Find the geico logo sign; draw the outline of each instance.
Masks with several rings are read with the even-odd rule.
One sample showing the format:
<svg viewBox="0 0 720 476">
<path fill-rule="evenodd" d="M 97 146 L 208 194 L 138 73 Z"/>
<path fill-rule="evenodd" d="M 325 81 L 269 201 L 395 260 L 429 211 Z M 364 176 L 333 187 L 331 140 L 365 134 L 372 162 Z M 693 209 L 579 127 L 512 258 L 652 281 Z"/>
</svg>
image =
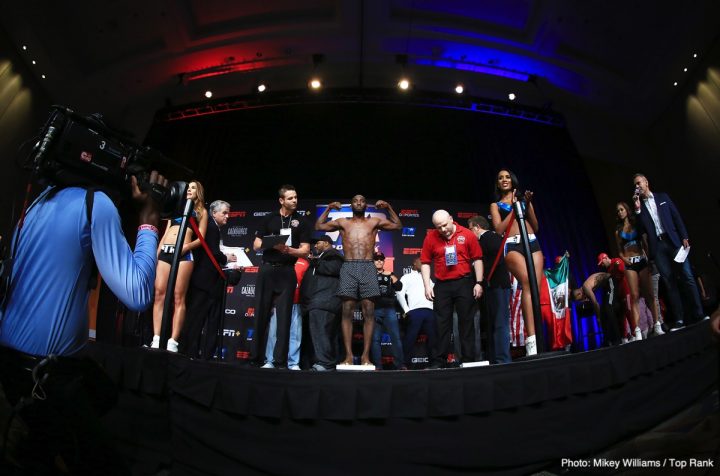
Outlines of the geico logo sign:
<svg viewBox="0 0 720 476">
<path fill-rule="evenodd" d="M 245 285 L 241 287 L 241 294 L 245 296 L 254 297 L 255 295 L 255 285 L 253 284 L 248 284 L 250 285 Z"/>
<path fill-rule="evenodd" d="M 238 226 L 234 226 L 229 228 L 227 232 L 228 236 L 238 237 L 240 236 L 244 236 L 248 234 L 248 227 Z"/>
<path fill-rule="evenodd" d="M 253 213 L 253 216 L 258 217 L 262 217 L 268 215 L 272 213 L 271 211 L 259 211 Z"/>
<path fill-rule="evenodd" d="M 230 315 L 234 315 L 236 314 L 236 310 L 234 309 L 225 309 L 225 314 Z"/>
<path fill-rule="evenodd" d="M 402 209 L 399 214 L 399 216 L 404 217 L 414 217 L 418 218 L 420 217 L 419 212 L 417 209 Z"/>
<path fill-rule="evenodd" d="M 412 363 L 427 363 L 429 362 L 429 358 L 427 357 L 415 357 L 411 358 L 411 360 Z"/>
</svg>

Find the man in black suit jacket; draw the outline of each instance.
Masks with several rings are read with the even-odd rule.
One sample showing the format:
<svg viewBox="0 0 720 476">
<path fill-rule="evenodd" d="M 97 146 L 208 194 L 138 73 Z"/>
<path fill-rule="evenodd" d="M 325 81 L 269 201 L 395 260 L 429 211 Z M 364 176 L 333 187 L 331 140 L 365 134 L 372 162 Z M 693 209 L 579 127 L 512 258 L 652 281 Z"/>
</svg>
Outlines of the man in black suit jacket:
<svg viewBox="0 0 720 476">
<path fill-rule="evenodd" d="M 217 342 L 217 333 L 222 311 L 223 294 L 225 290 L 225 283 L 204 249 L 202 247 L 195 255 L 194 269 L 191 278 L 189 291 L 187 297 L 187 310 L 186 336 L 181 342 L 186 342 L 185 349 L 180 350 L 191 357 L 197 357 L 200 346 L 201 331 L 205 326 L 205 342 L 202 348 L 202 358 L 211 359 L 215 353 Z M 221 228 L 227 224 L 230 209 L 230 205 L 226 201 L 216 200 L 209 206 L 211 218 L 208 222 L 205 239 L 208 246 L 218 264 L 223 268 L 229 261 L 233 263 L 237 259 L 235 255 L 231 254 L 227 256 L 220 251 L 221 240 Z"/>
<path fill-rule="evenodd" d="M 660 192 L 651 192 L 647 178 L 642 174 L 634 174 L 635 193 L 633 197 L 639 232 L 647 235 L 649 258 L 655 262 L 666 289 L 670 307 L 675 318 L 673 329 L 683 327 L 686 320 L 693 321 L 702 319 L 703 312 L 699 294 L 688 258 L 681 264 L 673 260 L 681 247 L 687 249 L 690 245 L 687 231 L 678 210 L 668 195 Z M 676 283 L 677 278 L 686 292 L 688 301 L 688 308 L 684 311 Z"/>
<path fill-rule="evenodd" d="M 331 238 L 327 235 L 322 235 L 314 245 L 316 253 L 310 260 L 310 267 L 306 272 L 301 285 L 300 292 L 303 314 L 307 315 L 314 356 L 311 370 L 321 371 L 334 370 L 338 359 L 338 345 L 339 315 L 342 305 L 340 298 L 336 295 L 339 279 L 340 270 L 344 261 L 343 255 L 333 248 Z"/>
<path fill-rule="evenodd" d="M 489 327 L 488 335 L 493 337 L 488 339 L 489 359 L 491 363 L 508 363 L 512 361 L 510 353 L 510 307 L 511 287 L 509 273 L 506 266 L 503 253 L 499 259 L 496 267 L 489 281 L 485 283 L 484 305 L 487 312 Z M 468 219 L 468 227 L 478 238 L 482 250 L 483 267 L 489 275 L 502 244 L 502 238 L 491 229 L 487 218 L 477 215 Z"/>
</svg>

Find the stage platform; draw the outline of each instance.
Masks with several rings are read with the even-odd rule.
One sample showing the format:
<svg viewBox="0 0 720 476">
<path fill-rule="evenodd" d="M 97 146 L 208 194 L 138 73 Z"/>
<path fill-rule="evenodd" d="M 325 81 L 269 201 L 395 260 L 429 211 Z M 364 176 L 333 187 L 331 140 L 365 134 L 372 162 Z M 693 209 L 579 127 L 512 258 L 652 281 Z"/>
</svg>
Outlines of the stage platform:
<svg viewBox="0 0 720 476">
<path fill-rule="evenodd" d="M 123 453 L 133 462 L 135 474 L 155 474 L 165 466 L 174 474 L 308 474 L 319 475 L 390 474 L 526 474 L 557 466 L 560 458 L 588 458 L 622 440 L 641 434 L 686 408 L 718 386 L 720 352 L 705 321 L 694 326 L 656 338 L 617 347 L 485 367 L 436 370 L 357 372 L 320 372 L 259 369 L 228 364 L 192 360 L 180 355 L 143 348 L 122 348 L 96 343 L 90 349 L 121 388 L 119 403 L 106 419 Z"/>
</svg>

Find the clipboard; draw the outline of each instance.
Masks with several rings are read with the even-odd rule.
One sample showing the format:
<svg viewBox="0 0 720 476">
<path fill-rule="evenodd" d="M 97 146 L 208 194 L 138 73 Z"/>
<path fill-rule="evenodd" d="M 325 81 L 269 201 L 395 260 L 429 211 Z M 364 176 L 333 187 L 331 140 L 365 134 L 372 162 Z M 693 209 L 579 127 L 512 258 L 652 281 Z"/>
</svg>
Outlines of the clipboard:
<svg viewBox="0 0 720 476">
<path fill-rule="evenodd" d="M 290 235 L 268 235 L 262 237 L 262 247 L 263 251 L 273 249 L 276 245 L 280 244 L 285 245 Z"/>
<path fill-rule="evenodd" d="M 237 261 L 235 262 L 228 262 L 226 266 L 227 269 L 235 269 L 247 267 L 251 267 L 254 266 L 246 254 L 243 248 L 237 247 L 227 247 L 223 245 L 220 245 L 220 251 L 226 254 L 231 253 L 236 255 Z"/>
</svg>

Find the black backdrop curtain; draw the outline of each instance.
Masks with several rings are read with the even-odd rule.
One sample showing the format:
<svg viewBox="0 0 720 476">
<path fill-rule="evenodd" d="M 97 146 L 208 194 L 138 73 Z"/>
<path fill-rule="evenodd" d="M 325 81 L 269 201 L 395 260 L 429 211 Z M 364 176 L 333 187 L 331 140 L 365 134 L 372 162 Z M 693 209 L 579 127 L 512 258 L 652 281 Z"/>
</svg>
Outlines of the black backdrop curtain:
<svg viewBox="0 0 720 476">
<path fill-rule="evenodd" d="M 276 189 L 285 182 L 297 186 L 301 205 L 303 197 L 334 197 L 343 202 L 358 192 L 371 199 L 409 199 L 466 202 L 485 214 L 493 198 L 494 180 L 500 167 L 509 167 L 519 176 L 522 190 L 529 189 L 535 192 L 535 203 L 540 226 L 538 235 L 549 266 L 555 256 L 569 249 L 573 274 L 580 280 L 596 269 L 594 258 L 599 251 L 608 251 L 598 209 L 588 178 L 567 130 L 563 127 L 514 118 L 443 107 L 392 103 L 311 103 L 258 107 L 173 121 L 156 120 L 145 142 L 195 170 L 195 177 L 204 184 L 208 201 L 220 198 L 228 201 L 276 198 Z"/>
</svg>

